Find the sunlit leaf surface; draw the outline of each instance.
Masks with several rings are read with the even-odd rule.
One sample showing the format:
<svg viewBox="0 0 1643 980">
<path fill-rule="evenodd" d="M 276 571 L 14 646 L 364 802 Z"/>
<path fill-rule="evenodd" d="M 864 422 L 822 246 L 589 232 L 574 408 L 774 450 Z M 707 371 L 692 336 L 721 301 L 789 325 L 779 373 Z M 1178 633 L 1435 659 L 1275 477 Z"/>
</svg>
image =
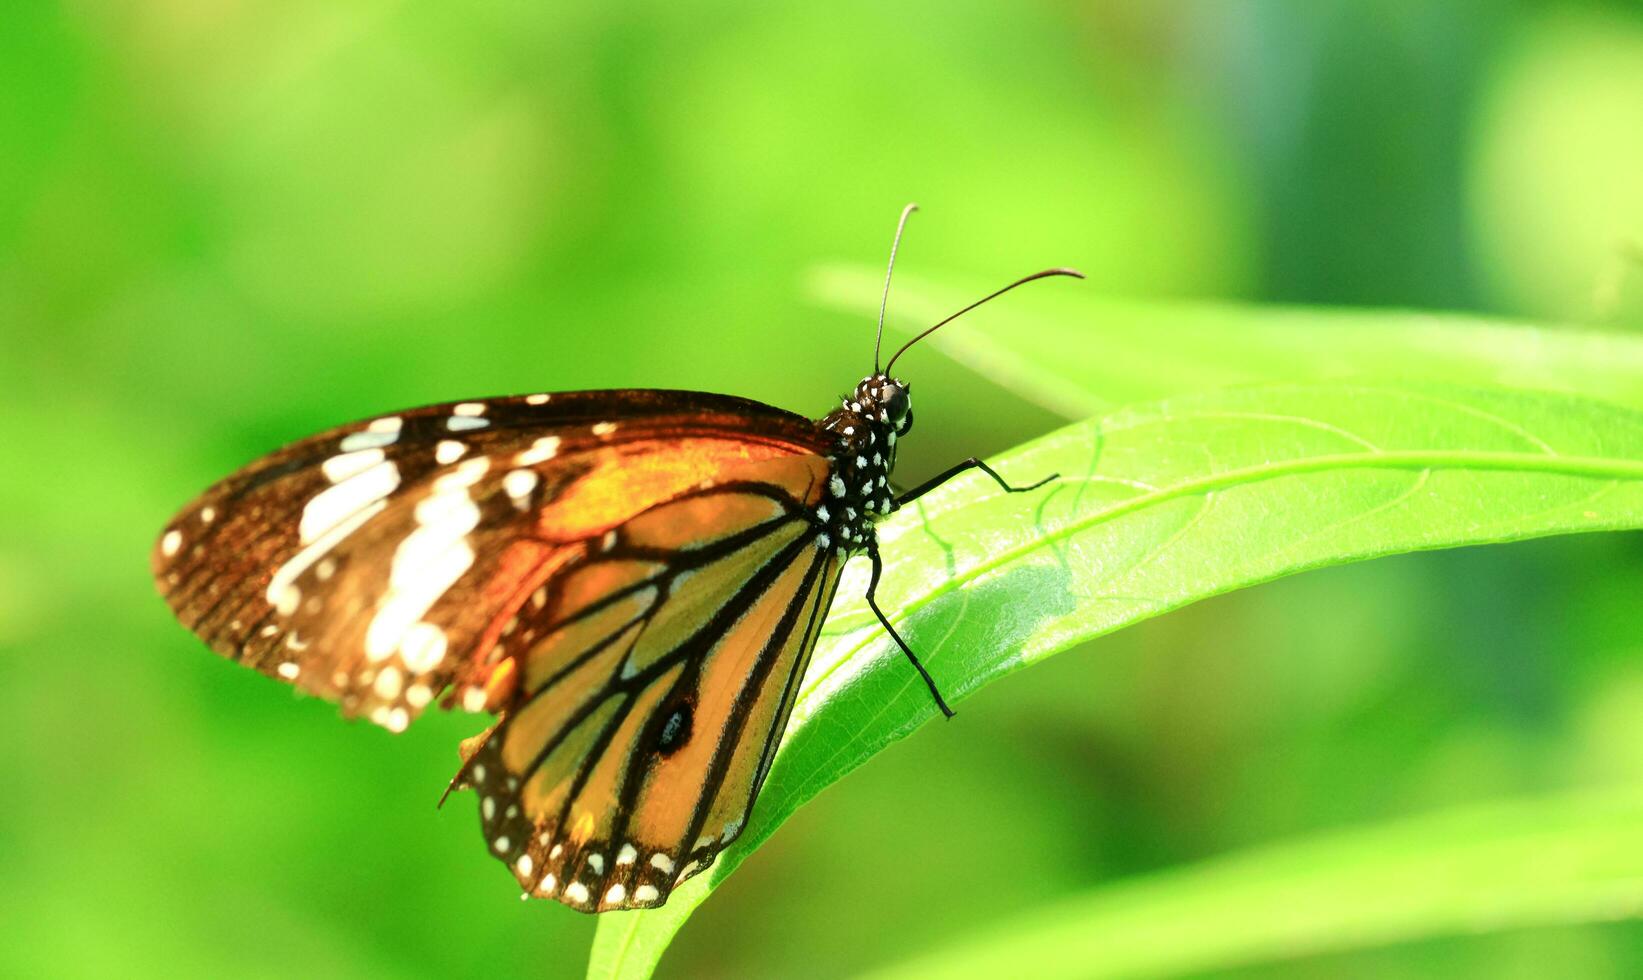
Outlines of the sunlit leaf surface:
<svg viewBox="0 0 1643 980">
<path fill-rule="evenodd" d="M 1176 976 L 1447 935 L 1637 917 L 1643 908 L 1643 794 L 1626 790 L 1464 809 L 1257 850 L 1106 887 L 1058 902 L 998 925 L 988 933 L 872 975 L 879 980 L 929 977 L 1030 975 L 1036 978 L 1137 978 Z"/>
<path fill-rule="evenodd" d="M 1337 384 L 1236 388 L 1123 410 L 1055 432 L 997 461 L 1004 475 L 1024 482 L 1055 471 L 1062 479 L 1035 494 L 1004 495 L 981 476 L 958 479 L 881 527 L 887 564 L 880 597 L 952 701 L 960 699 L 997 677 L 1112 630 L 1203 598 L 1305 569 L 1400 552 L 1643 525 L 1643 413 L 1564 395 L 1407 384 Z M 594 977 L 645 976 L 692 910 L 802 803 L 936 714 L 915 674 L 884 640 L 861 601 L 866 569 L 856 562 L 849 570 L 768 784 L 740 841 L 661 909 L 602 919 L 591 962 Z"/>
<path fill-rule="evenodd" d="M 1235 384 L 1368 377 L 1565 391 L 1643 408 L 1643 336 L 1420 311 L 1325 310 L 1225 304 L 1138 302 L 1115 299 L 1088 285 L 1028 287 L 945 327 L 925 341 L 1027 398 L 1071 418 L 1083 418 L 1115 406 Z M 997 287 L 992 281 L 929 280 L 898 272 L 892 325 L 904 332 L 921 329 Z M 811 293 L 821 303 L 862 315 L 875 314 L 882 271 L 859 266 L 829 266 L 812 275 Z"/>
</svg>

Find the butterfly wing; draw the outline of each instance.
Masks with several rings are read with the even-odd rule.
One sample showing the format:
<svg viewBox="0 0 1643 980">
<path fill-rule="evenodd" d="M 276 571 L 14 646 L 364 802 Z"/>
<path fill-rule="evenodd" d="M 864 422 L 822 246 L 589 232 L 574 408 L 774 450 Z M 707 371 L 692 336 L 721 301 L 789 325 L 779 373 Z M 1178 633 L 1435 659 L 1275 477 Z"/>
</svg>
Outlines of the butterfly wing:
<svg viewBox="0 0 1643 980">
<path fill-rule="evenodd" d="M 462 779 L 480 792 L 483 828 L 493 853 L 509 865 L 527 894 L 553 897 L 586 912 L 661 905 L 674 886 L 705 867 L 739 832 L 766 773 L 838 580 L 840 558 L 809 517 L 822 485 L 789 473 L 736 481 L 660 503 L 621 525 L 597 552 L 558 570 L 548 583 L 546 603 L 520 622 L 524 631 L 505 715 L 469 760 Z"/>
<path fill-rule="evenodd" d="M 830 474 L 826 438 L 804 418 L 738 399 L 679 391 L 572 393 L 426 407 L 351 425 L 304 440 L 260 460 L 207 491 L 169 524 L 153 551 L 158 587 L 180 619 L 221 653 L 398 731 L 446 690 L 445 703 L 500 712 L 503 719 L 471 748 L 458 781 L 478 788 L 486 840 L 530 894 L 549 895 L 585 911 L 660 905 L 674 885 L 702 868 L 738 834 L 766 773 L 837 582 L 840 562 L 815 515 Z"/>
<path fill-rule="evenodd" d="M 699 393 L 644 390 L 555 394 L 430 406 L 346 426 L 303 440 L 259 460 L 208 490 L 173 519 L 154 547 L 152 563 L 159 589 L 182 622 L 223 655 L 342 704 L 344 711 L 399 731 L 441 692 L 456 685 L 455 699 L 471 710 L 494 704 L 482 684 L 498 680 L 496 667 L 509 662 L 509 628 L 544 599 L 546 583 L 598 550 L 607 535 L 632 517 L 683 494 L 727 483 L 773 481 L 791 489 L 787 499 L 814 499 L 827 472 L 821 437 L 809 420 L 755 402 Z"/>
</svg>

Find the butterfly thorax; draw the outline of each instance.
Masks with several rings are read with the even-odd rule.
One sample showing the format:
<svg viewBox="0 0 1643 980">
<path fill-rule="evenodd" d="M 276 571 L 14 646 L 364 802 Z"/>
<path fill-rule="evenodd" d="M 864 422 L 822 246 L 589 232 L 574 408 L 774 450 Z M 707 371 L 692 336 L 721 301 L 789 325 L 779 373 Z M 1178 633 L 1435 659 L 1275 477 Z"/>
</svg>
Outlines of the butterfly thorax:
<svg viewBox="0 0 1643 980">
<path fill-rule="evenodd" d="M 894 464 L 897 439 L 911 429 L 912 415 L 907 384 L 882 374 L 875 374 L 863 380 L 841 406 L 821 420 L 820 426 L 835 437 L 835 448 L 830 455 L 831 471 L 824 501 L 816 510 L 816 518 L 825 528 L 824 544 L 849 553 L 865 549 L 872 538 L 874 524 L 896 509 L 895 497 L 888 484 Z"/>
</svg>

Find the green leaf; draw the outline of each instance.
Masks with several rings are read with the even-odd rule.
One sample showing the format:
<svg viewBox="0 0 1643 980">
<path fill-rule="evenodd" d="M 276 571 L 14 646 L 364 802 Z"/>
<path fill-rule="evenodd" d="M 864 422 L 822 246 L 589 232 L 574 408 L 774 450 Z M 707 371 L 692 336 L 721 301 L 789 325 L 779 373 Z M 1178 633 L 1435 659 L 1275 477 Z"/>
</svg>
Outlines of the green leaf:
<svg viewBox="0 0 1643 980">
<path fill-rule="evenodd" d="M 1462 389 L 1420 384 L 1351 385 L 1329 384 L 1233 389 L 1129 409 L 1059 430 L 995 461 L 1005 477 L 1024 482 L 1057 471 L 1063 478 L 1038 492 L 1008 496 L 977 474 L 955 480 L 880 526 L 886 565 L 880 600 L 951 699 L 960 699 L 993 679 L 1090 639 L 1205 597 L 1311 568 L 1406 551 L 1643 526 L 1643 413 L 1559 394 Z M 680 887 L 662 909 L 602 916 L 590 964 L 591 977 L 646 977 L 691 911 L 797 808 L 834 781 L 935 715 L 928 693 L 864 608 L 865 562 L 852 562 L 775 763 L 745 832 L 708 871 Z"/>
<path fill-rule="evenodd" d="M 1643 408 L 1643 337 L 1560 327 L 1534 326 L 1460 315 L 1402 311 L 1354 311 L 1196 303 L 1163 304 L 1115 300 L 1079 283 L 1052 282 L 1031 286 L 952 323 L 923 341 L 1024 397 L 1069 418 L 1083 418 L 1118 405 L 1238 384 L 1365 377 L 1562 391 Z M 997 287 L 994 282 L 938 283 L 898 273 L 889 325 L 910 335 Z M 883 272 L 861 266 L 822 267 L 812 278 L 811 292 L 821 302 L 852 313 L 876 316 Z"/>
<path fill-rule="evenodd" d="M 1261 849 L 1115 884 L 1046 905 L 934 953 L 872 975 L 879 979 L 963 976 L 1103 977 L 1143 978 L 1192 974 L 1449 935 L 1492 932 L 1529 926 L 1610 921 L 1643 915 L 1643 794 L 1631 790 L 1475 807 Z"/>
</svg>

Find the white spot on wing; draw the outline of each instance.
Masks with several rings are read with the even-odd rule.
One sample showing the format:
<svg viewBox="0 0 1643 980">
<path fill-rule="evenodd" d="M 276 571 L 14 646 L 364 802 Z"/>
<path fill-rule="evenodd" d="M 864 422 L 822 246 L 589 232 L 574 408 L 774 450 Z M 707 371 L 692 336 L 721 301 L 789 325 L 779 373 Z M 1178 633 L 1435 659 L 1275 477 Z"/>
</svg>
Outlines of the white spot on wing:
<svg viewBox="0 0 1643 980">
<path fill-rule="evenodd" d="M 656 900 L 659 896 L 658 890 L 652 885 L 645 884 L 639 886 L 635 889 L 634 896 L 635 901 L 639 903 L 648 903 Z"/>
<path fill-rule="evenodd" d="M 454 440 L 441 440 L 435 446 L 435 457 L 437 462 L 442 465 L 448 465 L 455 462 L 465 454 L 467 447 L 461 442 Z"/>
<path fill-rule="evenodd" d="M 291 616 L 296 610 L 301 598 L 300 590 L 292 583 L 286 582 L 278 592 L 270 591 L 268 595 L 268 600 L 280 616 Z"/>
<path fill-rule="evenodd" d="M 550 395 L 545 393 L 539 393 L 526 396 L 525 401 L 528 405 L 539 405 L 546 404 L 550 399 Z"/>
<path fill-rule="evenodd" d="M 451 411 L 455 416 L 474 417 L 482 416 L 486 410 L 486 406 L 482 403 L 478 402 L 466 402 L 455 405 Z"/>
<path fill-rule="evenodd" d="M 631 843 L 625 843 L 619 851 L 615 859 L 615 865 L 620 866 L 630 865 L 635 862 L 637 855 L 637 851 Z"/>
<path fill-rule="evenodd" d="M 379 447 L 334 455 L 321 464 L 322 471 L 332 484 L 340 483 L 382 462 L 385 458 L 385 451 Z"/>
<path fill-rule="evenodd" d="M 286 608 L 293 610 L 300 597 L 294 583 L 313 563 L 319 560 L 362 525 L 386 507 L 386 500 L 377 500 L 327 530 L 280 566 L 271 577 L 266 593 L 266 600 L 284 615 L 290 615 Z"/>
<path fill-rule="evenodd" d="M 476 416 L 454 415 L 447 419 L 446 426 L 448 431 L 457 432 L 483 428 L 489 426 L 489 420 Z"/>
<path fill-rule="evenodd" d="M 588 900 L 589 895 L 587 887 L 582 882 L 574 882 L 566 886 L 565 893 L 565 897 L 571 901 L 581 905 Z"/>
<path fill-rule="evenodd" d="M 618 904 L 624 901 L 626 894 L 625 886 L 619 882 L 610 887 L 605 896 L 605 902 L 612 904 Z"/>
<path fill-rule="evenodd" d="M 426 622 L 417 622 L 408 629 L 400 646 L 400 655 L 409 669 L 417 673 L 425 673 L 434 669 L 443 660 L 447 650 L 447 636 L 441 628 Z"/>
<path fill-rule="evenodd" d="M 536 440 L 530 448 L 519 453 L 515 460 L 516 464 L 520 466 L 530 466 L 551 459 L 557 454 L 561 441 L 558 436 L 545 436 Z"/>
<path fill-rule="evenodd" d="M 665 874 L 671 874 L 675 867 L 675 863 L 668 855 L 659 852 L 652 855 L 650 859 L 650 865 Z"/>
<path fill-rule="evenodd" d="M 518 507 L 524 508 L 528 502 L 528 498 L 539 482 L 539 476 L 534 470 L 526 468 L 512 470 L 506 474 L 503 480 L 503 489 Z"/>
<path fill-rule="evenodd" d="M 180 531 L 173 529 L 165 534 L 161 542 L 161 549 L 164 556 L 170 557 L 176 554 L 180 547 L 182 540 L 182 535 Z"/>
<path fill-rule="evenodd" d="M 350 434 L 342 439 L 339 444 L 339 450 L 345 454 L 351 452 L 390 445 L 397 440 L 397 434 L 364 431 Z"/>
<path fill-rule="evenodd" d="M 295 661 L 287 661 L 280 664 L 277 668 L 277 672 L 279 676 L 287 680 L 293 680 L 299 675 L 300 667 Z"/>
<path fill-rule="evenodd" d="M 402 683 L 402 676 L 400 671 L 391 665 L 383 669 L 377 676 L 372 688 L 379 697 L 390 700 L 396 698 L 400 692 Z"/>
<path fill-rule="evenodd" d="M 458 465 L 454 470 L 435 480 L 430 495 L 418 503 L 414 514 L 419 526 L 404 538 L 395 552 L 390 569 L 388 589 L 366 631 L 365 650 L 367 658 L 376 662 L 388 658 L 412 637 L 413 627 L 471 565 L 475 556 L 467 536 L 479 521 L 479 509 L 467 491 L 489 468 L 489 459 L 478 457 Z M 442 631 L 439 644 L 428 644 L 431 635 L 422 630 L 415 642 L 429 645 L 418 651 L 434 663 L 445 654 Z M 426 663 L 417 669 L 431 669 Z"/>
<path fill-rule="evenodd" d="M 594 424 L 591 428 L 592 433 L 597 436 L 603 436 L 611 434 L 616 430 L 617 425 L 613 422 L 606 421 Z"/>
<path fill-rule="evenodd" d="M 378 462 L 359 471 L 314 496 L 305 506 L 299 525 L 300 540 L 305 544 L 316 541 L 333 528 L 348 522 L 351 516 L 386 497 L 399 486 L 400 477 L 397 465 L 391 462 Z"/>
<path fill-rule="evenodd" d="M 386 446 L 396 442 L 404 421 L 396 415 L 372 420 L 363 431 L 353 433 L 343 438 L 339 444 L 340 451 L 344 453 Z"/>
</svg>

